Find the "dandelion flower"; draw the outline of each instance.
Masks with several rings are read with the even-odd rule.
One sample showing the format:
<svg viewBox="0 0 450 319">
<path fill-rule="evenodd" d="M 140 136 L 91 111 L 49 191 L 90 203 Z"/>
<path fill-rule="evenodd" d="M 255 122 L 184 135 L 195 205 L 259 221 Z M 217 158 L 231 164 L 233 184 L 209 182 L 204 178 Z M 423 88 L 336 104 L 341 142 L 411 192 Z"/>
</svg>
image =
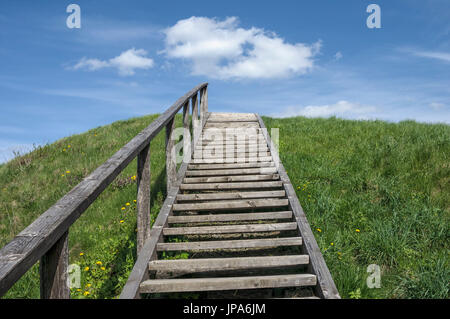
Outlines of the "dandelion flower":
<svg viewBox="0 0 450 319">
<path fill-rule="evenodd" d="M 91 283 L 89 283 L 85 285 L 87 286 L 85 287 L 89 287 L 87 288 L 91 287 Z"/>
<path fill-rule="evenodd" d="M 83 294 L 85 295 L 83 296 L 86 296 L 90 294 L 89 291 L 85 291 Z"/>
<path fill-rule="evenodd" d="M 97 261 L 96 264 L 98 265 L 102 265 L 102 262 L 101 261 Z"/>
<path fill-rule="evenodd" d="M 70 174 L 70 170 L 68 170 L 67 169 L 66 174 Z"/>
<path fill-rule="evenodd" d="M 85 267 L 84 269 L 85 271 L 89 271 L 89 267 Z"/>
<path fill-rule="evenodd" d="M 71 145 L 66 146 L 69 148 L 71 148 Z"/>
<path fill-rule="evenodd" d="M 355 231 L 359 233 L 360 231 L 360 229 L 356 229 Z"/>
<path fill-rule="evenodd" d="M 121 210 L 125 210 L 125 207 L 122 207 Z"/>
<path fill-rule="evenodd" d="M 130 206 L 130 203 L 128 202 L 127 201 L 126 206 Z"/>
<path fill-rule="evenodd" d="M 81 289 L 78 289 L 75 291 L 80 292 L 81 292 Z"/>
<path fill-rule="evenodd" d="M 120 223 L 124 223 L 124 220 L 120 220 Z"/>
<path fill-rule="evenodd" d="M 85 254 L 82 252 L 78 255 L 83 256 Z"/>
<path fill-rule="evenodd" d="M 101 271 L 102 269 L 103 271 L 107 269 L 105 267 L 101 267 Z"/>
<path fill-rule="evenodd" d="M 334 246 L 334 243 L 332 242 L 329 244 L 332 246 Z"/>
<path fill-rule="evenodd" d="M 315 229 L 319 232 L 321 232 L 323 231 L 319 228 Z"/>
<path fill-rule="evenodd" d="M 132 201 L 135 203 L 138 201 L 134 200 Z"/>
</svg>

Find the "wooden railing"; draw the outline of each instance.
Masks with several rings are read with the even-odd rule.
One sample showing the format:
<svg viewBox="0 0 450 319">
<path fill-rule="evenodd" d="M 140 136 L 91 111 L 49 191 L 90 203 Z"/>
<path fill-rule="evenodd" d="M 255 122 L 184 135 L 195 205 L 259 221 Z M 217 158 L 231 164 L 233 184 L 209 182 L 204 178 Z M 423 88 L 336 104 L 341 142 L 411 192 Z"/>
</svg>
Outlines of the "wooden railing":
<svg viewBox="0 0 450 319">
<path fill-rule="evenodd" d="M 197 86 L 180 98 L 153 122 L 94 171 L 20 233 L 10 242 L 0 250 L 0 297 L 4 294 L 40 259 L 40 288 L 41 298 L 70 298 L 70 292 L 68 284 L 68 240 L 69 228 L 81 215 L 127 166 L 137 156 L 137 245 L 138 259 L 144 244 L 150 235 L 150 142 L 165 126 L 166 130 L 166 155 L 167 189 L 168 197 L 172 193 L 179 176 L 176 171 L 175 149 L 174 140 L 175 116 L 183 107 L 183 152 L 191 156 L 193 149 L 192 145 L 199 136 L 208 115 L 207 82 Z M 192 117 L 193 139 L 191 139 L 189 117 L 190 103 L 192 107 Z M 185 167 L 181 166 L 180 171 Z"/>
</svg>

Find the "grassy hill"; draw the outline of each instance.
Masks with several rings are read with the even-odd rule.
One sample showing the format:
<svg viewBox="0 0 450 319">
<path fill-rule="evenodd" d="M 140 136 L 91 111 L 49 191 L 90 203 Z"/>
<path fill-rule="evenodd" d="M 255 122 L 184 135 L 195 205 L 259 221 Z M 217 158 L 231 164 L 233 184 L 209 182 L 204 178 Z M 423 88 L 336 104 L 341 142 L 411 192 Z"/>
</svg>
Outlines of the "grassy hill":
<svg viewBox="0 0 450 319">
<path fill-rule="evenodd" d="M 264 117 L 266 126 L 280 128 L 280 155 L 302 205 L 342 298 L 449 298 L 449 258 L 450 174 L 450 126 L 421 124 L 409 121 L 396 124 L 377 121 L 354 121 L 335 119 L 309 119 L 305 118 L 273 119 Z M 60 140 L 0 166 L 0 246 L 4 245 L 67 192 L 157 117 L 152 115 L 119 122 Z M 133 161 L 71 228 L 69 237 L 70 263 L 80 264 L 82 274 L 82 288 L 72 290 L 72 298 L 115 298 L 120 292 L 135 261 L 135 229 L 136 161 Z M 151 143 L 152 199 L 152 217 L 158 213 L 165 195 L 164 130 Z M 7 293 L 6 298 L 39 298 L 38 266 L 36 265 Z M 369 289 L 366 284 L 368 264 L 378 264 L 381 268 L 381 289 Z M 181 126 L 181 118 L 177 118 L 177 126 Z"/>
</svg>

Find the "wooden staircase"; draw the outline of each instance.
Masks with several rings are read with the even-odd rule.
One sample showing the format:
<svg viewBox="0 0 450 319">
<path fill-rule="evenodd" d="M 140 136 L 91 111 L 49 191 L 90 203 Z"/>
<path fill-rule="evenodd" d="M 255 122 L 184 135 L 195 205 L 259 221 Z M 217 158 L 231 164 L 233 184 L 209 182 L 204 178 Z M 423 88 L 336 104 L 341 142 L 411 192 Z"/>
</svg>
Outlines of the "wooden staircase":
<svg viewBox="0 0 450 319">
<path fill-rule="evenodd" d="M 255 114 L 239 113 L 209 113 L 183 176 L 166 221 L 162 227 L 162 235 L 156 246 L 152 260 L 148 264 L 148 278 L 139 284 L 139 294 L 185 292 L 216 292 L 207 296 L 215 297 L 230 297 L 225 292 L 232 292 L 231 296 L 235 298 L 241 291 L 246 293 L 243 297 L 260 296 L 254 289 L 265 290 L 264 296 L 274 297 L 278 295 L 305 298 L 317 297 L 340 298 L 324 262 L 291 184 L 282 166 L 260 117 Z M 288 288 L 273 295 L 273 288 Z M 175 259 L 181 253 L 189 259 Z M 305 249 L 305 240 L 310 248 Z"/>
</svg>

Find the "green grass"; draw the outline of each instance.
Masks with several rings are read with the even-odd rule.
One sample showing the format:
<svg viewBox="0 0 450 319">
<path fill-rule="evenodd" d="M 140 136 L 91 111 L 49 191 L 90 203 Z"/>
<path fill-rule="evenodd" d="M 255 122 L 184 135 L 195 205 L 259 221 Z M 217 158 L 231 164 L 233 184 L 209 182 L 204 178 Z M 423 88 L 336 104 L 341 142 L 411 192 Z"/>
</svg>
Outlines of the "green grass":
<svg viewBox="0 0 450 319">
<path fill-rule="evenodd" d="M 450 127 L 446 125 L 428 125 L 408 121 L 395 124 L 378 121 L 354 121 L 335 119 L 308 119 L 300 117 L 285 119 L 264 118 L 267 127 L 280 127 L 280 155 L 302 205 L 342 298 L 449 298 L 449 261 L 450 171 Z M 119 122 L 60 140 L 0 166 L 0 246 L 4 245 L 158 116 L 153 115 Z M 136 183 L 132 176 L 136 174 L 136 161 L 133 161 L 102 194 L 71 228 L 69 237 L 70 263 L 80 264 L 82 274 L 81 291 L 72 290 L 72 298 L 113 298 L 118 296 L 135 261 L 135 209 Z M 151 142 L 152 202 L 152 220 L 157 215 L 165 196 L 164 130 Z M 6 298 L 39 298 L 38 264 L 36 265 L 7 293 Z M 368 264 L 378 264 L 381 268 L 381 288 L 369 289 L 366 284 Z M 177 127 L 181 126 L 181 118 L 177 117 Z"/>
</svg>

